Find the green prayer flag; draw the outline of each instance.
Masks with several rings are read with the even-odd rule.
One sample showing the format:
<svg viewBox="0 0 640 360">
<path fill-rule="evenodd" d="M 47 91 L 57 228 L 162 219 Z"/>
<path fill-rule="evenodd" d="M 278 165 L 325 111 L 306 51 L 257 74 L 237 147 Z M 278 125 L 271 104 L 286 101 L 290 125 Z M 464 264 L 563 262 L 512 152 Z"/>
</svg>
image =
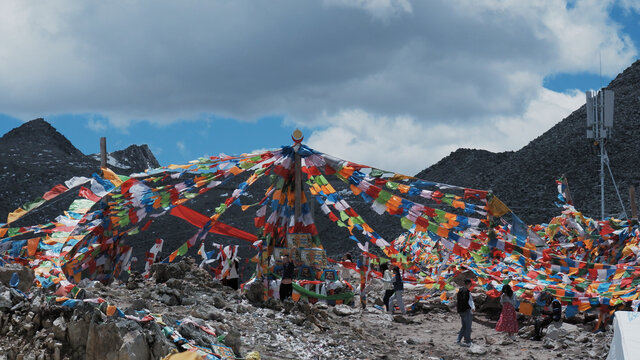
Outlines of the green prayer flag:
<svg viewBox="0 0 640 360">
<path fill-rule="evenodd" d="M 188 246 L 187 243 L 185 243 L 177 250 L 177 254 L 182 256 L 186 254 L 188 250 Z"/>
<path fill-rule="evenodd" d="M 382 204 L 386 204 L 389 200 L 391 198 L 392 194 L 382 189 L 378 195 L 378 197 L 375 201 Z"/>
<path fill-rule="evenodd" d="M 239 164 L 239 167 L 244 170 L 246 170 L 254 166 L 254 164 L 250 162 L 243 162 Z"/>
<path fill-rule="evenodd" d="M 414 224 L 412 221 L 405 217 L 402 217 L 401 220 L 401 225 L 403 229 L 407 230 L 411 228 Z"/>
<path fill-rule="evenodd" d="M 388 188 L 392 190 L 397 190 L 399 185 L 399 183 L 390 181 L 387 181 L 385 185 Z"/>
<path fill-rule="evenodd" d="M 215 212 L 218 214 L 225 212 L 227 208 L 227 205 L 223 203 L 215 209 Z"/>
<path fill-rule="evenodd" d="M 382 176 L 385 172 L 382 170 L 374 168 L 372 168 L 370 172 L 370 176 L 378 178 Z"/>
<path fill-rule="evenodd" d="M 451 291 L 455 289 L 455 288 L 452 284 L 448 283 L 446 283 L 444 287 L 446 289 L 444 290 Z"/>
<path fill-rule="evenodd" d="M 45 199 L 41 198 L 39 198 L 34 201 L 23 205 L 22 208 L 27 211 L 29 211 L 39 206 L 46 201 Z"/>
</svg>

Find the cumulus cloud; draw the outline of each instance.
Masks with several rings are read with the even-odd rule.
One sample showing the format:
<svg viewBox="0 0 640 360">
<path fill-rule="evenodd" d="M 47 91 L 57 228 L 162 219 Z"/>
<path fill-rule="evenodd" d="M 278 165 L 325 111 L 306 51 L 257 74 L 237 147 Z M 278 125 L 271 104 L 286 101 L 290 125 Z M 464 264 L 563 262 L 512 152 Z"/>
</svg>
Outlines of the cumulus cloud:
<svg viewBox="0 0 640 360">
<path fill-rule="evenodd" d="M 362 110 L 349 110 L 325 117 L 324 121 L 329 125 L 325 129 L 312 131 L 307 142 L 313 148 L 352 161 L 392 171 L 413 175 L 459 148 L 479 148 L 497 152 L 518 149 L 553 126 L 560 119 L 565 117 L 584 103 L 585 94 L 576 90 L 566 94 L 542 89 L 530 103 L 522 116 L 514 117 L 498 117 L 493 119 L 468 122 L 462 125 L 441 123 L 435 124 L 425 124 L 409 116 L 388 117 L 375 115 Z"/>
<path fill-rule="evenodd" d="M 180 153 L 185 153 L 186 151 L 186 146 L 183 141 L 177 141 L 176 144 L 176 146 Z"/>
<path fill-rule="evenodd" d="M 370 13 L 376 18 L 384 20 L 389 17 L 403 13 L 412 13 L 412 8 L 411 3 L 407 0 L 324 0 L 325 4 L 332 6 L 339 6 L 364 9 Z"/>
<path fill-rule="evenodd" d="M 65 0 L 37 5 L 17 0 L 0 2 L 0 93 L 0 110 L 9 115 L 27 119 L 47 114 L 72 113 L 97 113 L 107 118 L 111 125 L 124 129 L 134 120 L 165 124 L 180 120 L 195 120 L 211 114 L 245 121 L 271 115 L 282 116 L 295 125 L 315 129 L 313 139 L 332 136 L 348 137 L 357 130 L 346 122 L 358 123 L 364 128 L 372 128 L 372 124 L 393 125 L 411 131 L 401 149 L 428 149 L 425 156 L 444 153 L 460 145 L 455 136 L 432 137 L 434 129 L 465 129 L 513 128 L 524 123 L 545 128 L 562 117 L 549 118 L 546 123 L 528 121 L 549 95 L 548 108 L 571 102 L 577 94 L 544 93 L 543 78 L 560 73 L 598 72 L 601 55 L 604 75 L 613 76 L 632 63 L 638 52 L 632 41 L 609 16 L 614 1 L 578 1 L 440 0 L 428 1 L 390 0 L 271 1 L 260 3 L 246 1 L 178 2 L 166 0 L 152 1 L 81 2 Z M 636 9 L 637 1 L 625 0 L 626 9 Z M 427 131 L 417 135 L 415 128 Z M 377 153 L 381 159 L 390 153 Z"/>
<path fill-rule="evenodd" d="M 630 12 L 632 11 L 638 14 L 640 14 L 640 0 L 621 0 L 620 3 L 622 7 L 625 11 Z"/>
<path fill-rule="evenodd" d="M 107 125 L 104 121 L 93 119 L 89 119 L 87 122 L 86 127 L 93 131 L 98 133 L 103 132 L 107 129 Z"/>
<path fill-rule="evenodd" d="M 64 1 L 40 5 L 14 0 L 0 4 L 0 58 L 4 59 L 0 72 L 0 107 L 7 113 L 29 118 L 42 113 L 98 112 L 106 115 L 118 126 L 133 120 L 168 121 L 191 119 L 207 112 L 248 121 L 264 115 L 281 114 L 301 123 L 319 119 L 323 113 L 358 107 L 385 116 L 409 115 L 423 122 L 462 120 L 476 112 L 505 116 L 522 113 L 547 74 L 570 71 L 598 71 L 597 53 L 601 50 L 605 74 L 612 75 L 629 65 L 637 52 L 631 41 L 608 16 L 609 1 L 577 2 L 570 8 L 565 2 L 477 1 L 470 0 L 411 2 L 404 0 L 362 0 L 347 2 L 340 0 L 254 3 L 245 1 L 194 3 L 166 1 L 142 2 L 86 2 Z M 372 18 L 372 14 L 393 14 L 383 21 Z"/>
</svg>

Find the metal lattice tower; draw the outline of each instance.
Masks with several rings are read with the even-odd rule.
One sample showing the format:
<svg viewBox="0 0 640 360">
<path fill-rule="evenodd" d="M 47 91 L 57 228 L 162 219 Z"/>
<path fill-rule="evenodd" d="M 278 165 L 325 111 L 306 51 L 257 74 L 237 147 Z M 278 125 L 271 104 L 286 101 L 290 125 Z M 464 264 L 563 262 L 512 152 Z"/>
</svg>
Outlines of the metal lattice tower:
<svg viewBox="0 0 640 360">
<path fill-rule="evenodd" d="M 611 170 L 605 144 L 611 138 L 613 125 L 614 101 L 614 91 L 602 89 L 596 92 L 592 90 L 586 92 L 587 130 L 587 139 L 593 139 L 595 145 L 599 147 L 600 153 L 600 178 L 601 200 L 601 219 L 605 219 L 604 172 L 604 166 L 606 165 L 610 175 L 619 200 L 624 217 L 627 218 L 626 211 Z"/>
</svg>

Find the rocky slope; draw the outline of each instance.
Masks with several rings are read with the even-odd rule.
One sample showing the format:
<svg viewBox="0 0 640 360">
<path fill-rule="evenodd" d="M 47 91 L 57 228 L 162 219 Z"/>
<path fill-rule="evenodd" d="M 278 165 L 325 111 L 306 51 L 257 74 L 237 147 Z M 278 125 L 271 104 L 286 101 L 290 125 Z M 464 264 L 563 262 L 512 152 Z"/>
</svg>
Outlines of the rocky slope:
<svg viewBox="0 0 640 360">
<path fill-rule="evenodd" d="M 108 286 L 87 283 L 84 291 L 73 306 L 38 288 L 23 287 L 24 294 L 0 284 L 0 360 L 35 359 L 41 360 L 78 359 L 158 359 L 185 346 L 170 336 L 181 337 L 189 344 L 210 348 L 212 344 L 229 346 L 240 359 L 258 351 L 262 359 L 467 359 L 490 357 L 494 359 L 597 359 L 606 357 L 612 334 L 611 329 L 599 334 L 590 333 L 592 317 L 577 316 L 559 326 L 550 326 L 542 342 L 531 340 L 532 320 L 528 317 L 519 318 L 521 329 L 515 342 L 494 331 L 500 303 L 479 293 L 473 293 L 477 308 L 472 329 L 473 347 L 465 348 L 454 343 L 460 323 L 453 303 L 442 304 L 438 296 L 412 304 L 407 315 L 388 315 L 370 304 L 381 304 L 382 286 L 375 281 L 369 288 L 370 306 L 363 310 L 345 305 L 329 306 L 321 302 L 315 303 L 271 300 L 262 302 L 257 286 L 242 294 L 221 286 L 190 261 L 171 264 L 155 264 L 153 278 L 145 281 L 135 275 L 127 284 L 115 283 Z M 405 292 L 405 303 L 411 304 L 414 296 L 425 292 L 409 286 Z M 4 273 L 11 273 L 20 269 L 0 267 L 0 282 Z M 28 271 L 21 270 L 21 285 L 29 279 Z M 109 306 L 116 306 L 122 313 L 112 310 Z"/>
<path fill-rule="evenodd" d="M 420 172 L 416 176 L 424 179 L 480 189 L 491 189 L 528 223 L 546 222 L 558 212 L 554 204 L 557 193 L 554 181 L 562 175 L 567 177 L 576 208 L 591 217 L 600 218 L 600 203 L 599 176 L 600 162 L 597 149 L 586 138 L 586 119 L 585 106 L 582 106 L 546 132 L 516 152 L 493 153 L 483 150 L 459 149 L 432 166 Z M 615 104 L 613 137 L 606 145 L 610 160 L 610 165 L 628 213 L 630 213 L 628 191 L 629 185 L 640 186 L 640 113 L 640 61 L 636 61 L 609 84 L 606 88 L 615 91 Z M 608 172 L 605 179 L 606 216 L 617 216 L 622 212 Z"/>
</svg>

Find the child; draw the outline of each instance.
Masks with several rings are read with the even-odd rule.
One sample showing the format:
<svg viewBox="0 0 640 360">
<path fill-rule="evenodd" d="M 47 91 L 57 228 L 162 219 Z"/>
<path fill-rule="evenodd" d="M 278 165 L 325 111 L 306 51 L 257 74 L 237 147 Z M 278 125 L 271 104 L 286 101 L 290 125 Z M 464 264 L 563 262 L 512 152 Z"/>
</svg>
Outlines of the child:
<svg viewBox="0 0 640 360">
<path fill-rule="evenodd" d="M 499 320 L 496 326 L 496 331 L 501 332 L 507 332 L 510 339 L 515 340 L 515 335 L 518 331 L 517 316 L 515 308 L 516 300 L 513 292 L 510 285 L 504 285 L 502 289 L 502 295 L 500 301 L 502 308 Z"/>
</svg>

